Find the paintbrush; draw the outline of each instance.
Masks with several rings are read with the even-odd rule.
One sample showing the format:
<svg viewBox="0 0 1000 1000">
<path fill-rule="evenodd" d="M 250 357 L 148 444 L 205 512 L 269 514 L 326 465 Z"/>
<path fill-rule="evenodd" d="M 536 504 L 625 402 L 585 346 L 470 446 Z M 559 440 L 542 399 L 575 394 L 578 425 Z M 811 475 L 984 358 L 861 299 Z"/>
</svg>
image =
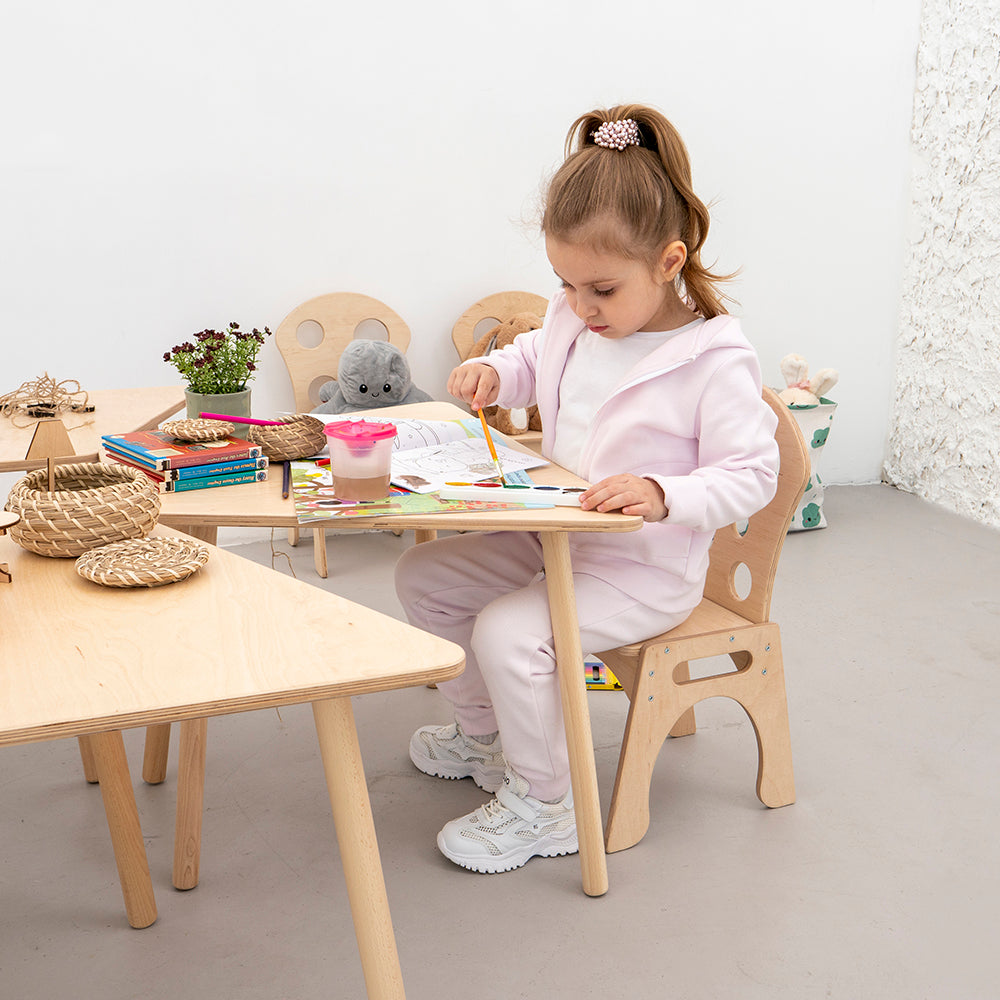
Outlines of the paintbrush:
<svg viewBox="0 0 1000 1000">
<path fill-rule="evenodd" d="M 491 435 L 490 428 L 486 421 L 484 410 L 481 406 L 478 412 L 483 429 L 486 442 L 494 464 L 496 468 L 501 484 L 507 485 L 502 469 Z"/>
</svg>

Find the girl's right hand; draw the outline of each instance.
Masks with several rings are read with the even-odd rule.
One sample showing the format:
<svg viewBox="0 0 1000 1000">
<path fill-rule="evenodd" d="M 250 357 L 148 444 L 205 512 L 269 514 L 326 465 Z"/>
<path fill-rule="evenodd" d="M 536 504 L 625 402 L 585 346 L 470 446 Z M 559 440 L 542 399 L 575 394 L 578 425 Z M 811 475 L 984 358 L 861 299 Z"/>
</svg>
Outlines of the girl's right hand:
<svg viewBox="0 0 1000 1000">
<path fill-rule="evenodd" d="M 448 391 L 455 397 L 469 404 L 474 411 L 493 404 L 499 393 L 499 378 L 495 369 L 489 365 L 475 363 L 457 366 L 450 374 L 447 385 Z"/>
</svg>

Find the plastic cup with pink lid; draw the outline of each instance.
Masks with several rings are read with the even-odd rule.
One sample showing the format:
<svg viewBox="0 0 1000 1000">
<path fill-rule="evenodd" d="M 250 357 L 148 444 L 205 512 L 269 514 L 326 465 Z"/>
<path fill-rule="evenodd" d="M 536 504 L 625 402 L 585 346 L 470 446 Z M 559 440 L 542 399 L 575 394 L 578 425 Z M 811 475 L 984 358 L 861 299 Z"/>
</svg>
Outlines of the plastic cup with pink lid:
<svg viewBox="0 0 1000 1000">
<path fill-rule="evenodd" d="M 359 420 L 338 420 L 324 426 L 328 442 L 334 491 L 337 498 L 355 500 L 376 500 L 389 496 L 392 447 L 397 432 L 394 423 Z"/>
</svg>

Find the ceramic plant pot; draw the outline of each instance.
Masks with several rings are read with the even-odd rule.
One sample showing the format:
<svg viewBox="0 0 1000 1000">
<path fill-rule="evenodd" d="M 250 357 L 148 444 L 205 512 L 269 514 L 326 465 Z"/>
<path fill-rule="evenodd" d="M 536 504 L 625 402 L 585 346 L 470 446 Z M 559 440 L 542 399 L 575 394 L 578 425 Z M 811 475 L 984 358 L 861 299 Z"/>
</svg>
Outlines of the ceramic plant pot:
<svg viewBox="0 0 1000 1000">
<path fill-rule="evenodd" d="M 185 396 L 187 404 L 186 416 L 190 418 L 198 418 L 202 412 L 216 413 L 237 417 L 250 417 L 251 413 L 250 405 L 251 393 L 250 388 L 239 392 L 223 394 L 205 394 L 185 390 Z"/>
</svg>

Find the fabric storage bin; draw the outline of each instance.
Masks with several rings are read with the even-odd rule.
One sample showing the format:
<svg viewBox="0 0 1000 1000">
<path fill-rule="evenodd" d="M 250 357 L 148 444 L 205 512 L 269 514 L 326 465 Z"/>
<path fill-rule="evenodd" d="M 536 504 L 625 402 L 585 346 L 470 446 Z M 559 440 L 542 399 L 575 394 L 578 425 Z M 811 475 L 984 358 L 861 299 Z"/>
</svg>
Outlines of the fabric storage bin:
<svg viewBox="0 0 1000 1000">
<path fill-rule="evenodd" d="M 796 420 L 802 433 L 810 459 L 810 478 L 805 492 L 792 520 L 789 531 L 809 530 L 826 527 L 827 523 L 823 509 L 824 490 L 819 471 L 819 464 L 823 449 L 827 441 L 837 404 L 824 397 L 820 397 L 820 405 L 790 405 L 789 409 Z"/>
</svg>

